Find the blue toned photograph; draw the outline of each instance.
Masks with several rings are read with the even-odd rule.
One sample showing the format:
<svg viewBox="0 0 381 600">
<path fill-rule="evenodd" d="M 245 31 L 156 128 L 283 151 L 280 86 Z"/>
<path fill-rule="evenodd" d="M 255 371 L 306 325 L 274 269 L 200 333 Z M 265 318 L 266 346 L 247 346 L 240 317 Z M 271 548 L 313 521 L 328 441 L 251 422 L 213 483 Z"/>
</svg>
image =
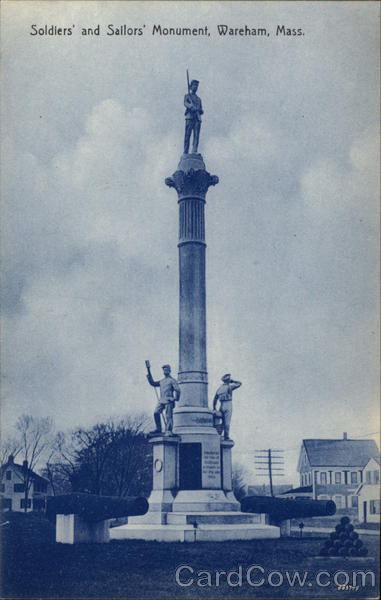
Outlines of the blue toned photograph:
<svg viewBox="0 0 381 600">
<path fill-rule="evenodd" d="M 380 97 L 380 4 L 372 1 L 188 1 L 4 0 L 1 5 L 1 397 L 0 446 L 0 597 L 6 599 L 193 600 L 378 598 L 380 525 L 379 297 Z"/>
</svg>

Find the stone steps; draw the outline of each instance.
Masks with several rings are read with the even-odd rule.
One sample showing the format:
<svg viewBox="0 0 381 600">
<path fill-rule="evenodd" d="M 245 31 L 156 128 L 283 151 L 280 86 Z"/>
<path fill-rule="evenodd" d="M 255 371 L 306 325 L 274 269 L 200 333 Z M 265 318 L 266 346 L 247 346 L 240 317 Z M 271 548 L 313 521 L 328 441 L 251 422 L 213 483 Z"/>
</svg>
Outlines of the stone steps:
<svg viewBox="0 0 381 600">
<path fill-rule="evenodd" d="M 180 525 L 170 524 L 165 525 L 155 524 L 132 524 L 114 528 L 110 530 L 110 540 L 117 540 L 141 539 L 153 541 L 170 542 L 198 542 L 203 541 L 208 542 L 229 541 L 259 539 L 276 539 L 280 537 L 280 532 L 279 527 L 261 524 L 248 523 L 228 524 L 219 523 L 215 524 L 206 523 L 196 526 L 185 524 Z"/>
<path fill-rule="evenodd" d="M 167 513 L 167 524 L 196 524 L 199 526 L 205 524 L 220 524 L 224 525 L 229 524 L 235 525 L 242 524 L 247 524 L 260 523 L 260 516 L 258 515 L 231 511 L 205 512 L 194 512 L 188 511 L 185 513 L 172 512 Z"/>
</svg>

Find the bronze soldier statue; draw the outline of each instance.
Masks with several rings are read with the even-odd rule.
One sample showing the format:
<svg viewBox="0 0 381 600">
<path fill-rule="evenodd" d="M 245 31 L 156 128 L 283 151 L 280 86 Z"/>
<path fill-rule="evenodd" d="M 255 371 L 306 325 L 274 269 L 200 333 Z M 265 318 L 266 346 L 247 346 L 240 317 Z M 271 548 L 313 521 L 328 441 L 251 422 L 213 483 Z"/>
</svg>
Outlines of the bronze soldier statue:
<svg viewBox="0 0 381 600">
<path fill-rule="evenodd" d="M 151 386 L 160 388 L 160 400 L 158 397 L 158 402 L 154 412 L 154 417 L 156 429 L 153 433 L 159 433 L 162 431 L 161 418 L 162 413 L 165 412 L 165 416 L 164 420 L 165 424 L 165 434 L 172 434 L 173 422 L 173 411 L 175 402 L 179 400 L 180 396 L 180 388 L 178 382 L 170 375 L 171 371 L 170 365 L 163 365 L 164 378 L 159 381 L 155 381 L 152 377 L 149 360 L 146 361 L 147 373 L 147 379 Z"/>
<path fill-rule="evenodd" d="M 187 70 L 188 84 L 188 92 L 184 98 L 184 105 L 186 109 L 185 114 L 185 126 L 184 149 L 184 155 L 189 153 L 190 137 L 193 130 L 193 138 L 192 153 L 197 153 L 198 149 L 199 139 L 201 124 L 201 116 L 203 112 L 201 99 L 197 95 L 197 91 L 199 83 L 197 80 L 192 80 L 189 85 L 189 76 Z"/>
<path fill-rule="evenodd" d="M 217 400 L 220 402 L 220 410 L 222 414 L 223 419 L 224 433 L 224 438 L 229 439 L 230 426 L 232 413 L 232 391 L 238 388 L 243 384 L 241 382 L 232 380 L 230 374 L 225 374 L 222 378 L 223 383 L 217 390 L 213 402 L 213 410 L 216 411 Z"/>
</svg>

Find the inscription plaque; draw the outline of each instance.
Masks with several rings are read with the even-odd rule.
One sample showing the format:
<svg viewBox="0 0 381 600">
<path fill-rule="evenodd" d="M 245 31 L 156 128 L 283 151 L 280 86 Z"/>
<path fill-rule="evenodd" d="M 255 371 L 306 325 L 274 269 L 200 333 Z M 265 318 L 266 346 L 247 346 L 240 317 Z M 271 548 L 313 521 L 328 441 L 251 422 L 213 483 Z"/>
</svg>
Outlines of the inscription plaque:
<svg viewBox="0 0 381 600">
<path fill-rule="evenodd" d="M 201 443 L 181 443 L 179 447 L 179 488 L 182 490 L 195 490 L 202 489 L 201 466 L 201 458 L 202 448 Z"/>
<path fill-rule="evenodd" d="M 206 476 L 208 480 L 215 481 L 219 481 L 221 474 L 220 468 L 221 464 L 220 452 L 217 450 L 204 450 L 202 470 L 204 476 Z"/>
</svg>

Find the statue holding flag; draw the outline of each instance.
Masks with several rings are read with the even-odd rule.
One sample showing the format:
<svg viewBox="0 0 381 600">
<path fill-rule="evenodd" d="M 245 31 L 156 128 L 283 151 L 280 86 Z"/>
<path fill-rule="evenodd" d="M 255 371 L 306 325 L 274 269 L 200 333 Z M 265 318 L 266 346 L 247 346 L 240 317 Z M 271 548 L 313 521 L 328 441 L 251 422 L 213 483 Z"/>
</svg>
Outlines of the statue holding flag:
<svg viewBox="0 0 381 600">
<path fill-rule="evenodd" d="M 187 69 L 187 76 L 188 92 L 184 98 L 184 105 L 186 109 L 185 114 L 185 126 L 184 149 L 184 155 L 189 153 L 190 138 L 193 130 L 193 138 L 192 153 L 197 153 L 198 148 L 201 123 L 201 116 L 203 112 L 201 99 L 197 95 L 197 91 L 199 83 L 197 80 L 192 80 L 189 84 L 189 75 Z"/>
<path fill-rule="evenodd" d="M 158 434 L 162 432 L 161 416 L 164 412 L 165 433 L 171 436 L 173 425 L 173 414 L 174 404 L 180 399 L 180 388 L 177 381 L 171 376 L 171 367 L 167 364 L 162 367 L 164 376 L 161 380 L 155 381 L 152 376 L 151 371 L 150 362 L 146 359 L 147 377 L 148 381 L 151 386 L 160 388 L 160 399 L 156 392 L 157 404 L 154 413 L 154 418 L 156 427 L 155 431 L 150 433 Z"/>
</svg>

